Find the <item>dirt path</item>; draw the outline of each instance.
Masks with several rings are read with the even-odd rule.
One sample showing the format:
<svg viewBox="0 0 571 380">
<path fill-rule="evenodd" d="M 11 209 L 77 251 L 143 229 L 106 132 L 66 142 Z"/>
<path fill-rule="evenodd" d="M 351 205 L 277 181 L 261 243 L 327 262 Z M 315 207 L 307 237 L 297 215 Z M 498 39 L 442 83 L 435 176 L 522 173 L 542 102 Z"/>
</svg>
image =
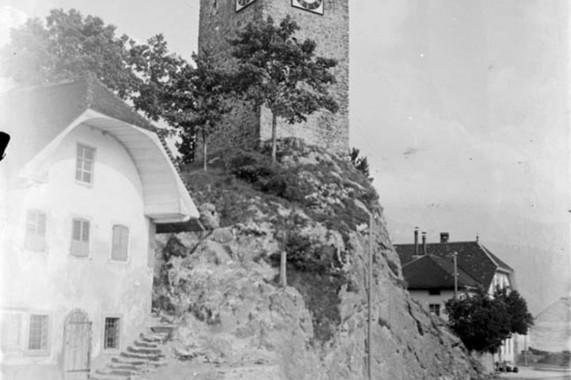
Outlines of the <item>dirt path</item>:
<svg viewBox="0 0 571 380">
<path fill-rule="evenodd" d="M 194 363 L 191 361 L 180 361 L 173 359 L 169 359 L 168 363 L 153 373 L 147 375 L 143 380 L 246 380 L 281 380 L 279 368 L 277 365 L 261 365 L 231 366 L 224 364 L 200 363 Z"/>
</svg>

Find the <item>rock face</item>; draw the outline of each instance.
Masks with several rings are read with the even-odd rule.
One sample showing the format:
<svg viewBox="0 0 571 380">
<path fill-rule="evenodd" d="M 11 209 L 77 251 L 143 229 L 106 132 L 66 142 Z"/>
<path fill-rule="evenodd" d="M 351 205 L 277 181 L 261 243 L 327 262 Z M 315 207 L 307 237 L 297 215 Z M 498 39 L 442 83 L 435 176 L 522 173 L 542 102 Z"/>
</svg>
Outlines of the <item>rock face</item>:
<svg viewBox="0 0 571 380">
<path fill-rule="evenodd" d="M 405 288 L 398 257 L 391 244 L 376 194 L 367 179 L 354 170 L 351 164 L 316 148 L 302 146 L 292 150 L 288 144 L 281 146 L 281 166 L 267 166 L 256 154 L 242 153 L 229 160 L 227 171 L 212 175 L 208 180 L 190 175 L 188 179 L 195 199 L 214 204 L 221 217 L 220 227 L 203 233 L 183 233 L 160 237 L 157 254 L 164 263 L 156 280 L 155 305 L 180 318 L 180 327 L 176 334 L 178 356 L 204 363 L 212 362 L 234 368 L 260 367 L 260 379 L 367 379 L 367 282 L 369 234 L 373 233 L 372 335 L 372 374 L 374 379 L 475 379 L 480 375 L 460 342 L 449 332 L 439 319 L 428 314 L 412 300 Z M 284 249 L 287 254 L 287 287 L 279 286 L 279 255 Z M 369 211 L 377 220 L 371 231 L 367 224 Z M 259 378 L 251 373 L 248 378 Z"/>
</svg>

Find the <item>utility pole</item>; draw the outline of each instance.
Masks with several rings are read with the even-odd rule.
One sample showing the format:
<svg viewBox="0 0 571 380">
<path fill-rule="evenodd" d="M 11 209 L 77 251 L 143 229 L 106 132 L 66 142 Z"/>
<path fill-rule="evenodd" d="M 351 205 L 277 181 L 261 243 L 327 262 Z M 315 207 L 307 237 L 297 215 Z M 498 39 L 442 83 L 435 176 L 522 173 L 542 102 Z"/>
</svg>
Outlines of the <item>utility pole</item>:
<svg viewBox="0 0 571 380">
<path fill-rule="evenodd" d="M 457 257 L 458 253 L 453 251 L 454 274 L 454 299 L 457 299 L 458 297 L 458 280 L 457 261 Z"/>
<path fill-rule="evenodd" d="M 368 358 L 367 362 L 368 368 L 368 379 L 372 380 L 372 294 L 373 274 L 372 276 L 373 268 L 373 229 L 374 223 L 373 214 L 369 211 L 369 247 L 368 262 L 369 260 L 368 271 Z"/>
</svg>

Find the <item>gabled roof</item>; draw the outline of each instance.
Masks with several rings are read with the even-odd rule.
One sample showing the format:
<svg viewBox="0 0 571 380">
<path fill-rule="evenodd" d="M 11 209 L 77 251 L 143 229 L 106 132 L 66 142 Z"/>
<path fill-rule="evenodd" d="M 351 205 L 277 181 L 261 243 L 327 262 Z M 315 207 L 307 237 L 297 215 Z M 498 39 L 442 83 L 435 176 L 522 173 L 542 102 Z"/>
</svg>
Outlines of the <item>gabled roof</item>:
<svg viewBox="0 0 571 380">
<path fill-rule="evenodd" d="M 438 257 L 451 260 L 453 252 L 457 252 L 457 264 L 461 269 L 485 288 L 488 289 L 492 283 L 495 274 L 497 270 L 503 271 L 510 274 L 513 273 L 513 269 L 508 265 L 493 254 L 484 246 L 478 241 L 470 242 L 427 243 L 426 246 L 427 255 Z M 415 244 L 396 244 L 395 248 L 400 258 L 403 265 L 405 265 L 418 257 L 415 254 Z M 421 243 L 418 250 L 422 253 L 423 249 Z M 409 281 L 405 276 L 407 282 Z"/>
<path fill-rule="evenodd" d="M 142 184 L 146 215 L 157 223 L 176 223 L 186 221 L 190 218 L 198 218 L 199 214 L 164 144 L 157 134 L 157 129 L 148 121 L 94 78 L 87 77 L 80 80 L 68 83 L 10 91 L 0 98 L 0 129 L 8 131 L 13 137 L 11 144 L 12 149 L 3 163 L 11 174 L 11 178 L 17 177 L 35 180 L 40 180 L 46 169 L 48 158 L 74 129 L 80 126 L 85 126 L 96 129 L 115 138 L 130 155 L 137 169 Z"/>
<path fill-rule="evenodd" d="M 147 119 L 140 115 L 99 81 L 91 76 L 87 76 L 81 80 L 53 85 L 14 89 L 0 96 L 0 129 L 17 128 L 19 133 L 26 133 L 26 145 L 17 147 L 20 160 L 27 161 L 61 133 L 65 127 L 69 125 L 87 110 L 93 110 L 110 117 L 152 132 L 158 131 Z M 25 131 L 18 128 L 22 125 L 35 126 Z"/>
<path fill-rule="evenodd" d="M 426 255 L 412 261 L 403 266 L 403 275 L 406 280 L 408 285 L 408 289 L 454 289 L 454 268 L 452 259 L 446 259 L 438 256 L 430 255 Z M 457 269 L 458 277 L 458 284 L 459 288 L 476 287 L 479 283 L 463 270 L 459 268 Z"/>
</svg>

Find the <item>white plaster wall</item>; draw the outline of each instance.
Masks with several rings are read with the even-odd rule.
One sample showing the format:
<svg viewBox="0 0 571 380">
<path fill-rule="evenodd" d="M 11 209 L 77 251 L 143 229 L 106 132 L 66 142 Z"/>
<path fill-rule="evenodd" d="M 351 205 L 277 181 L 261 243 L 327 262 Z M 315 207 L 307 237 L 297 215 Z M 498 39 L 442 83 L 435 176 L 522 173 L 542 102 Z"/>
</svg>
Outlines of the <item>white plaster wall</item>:
<svg viewBox="0 0 571 380">
<path fill-rule="evenodd" d="M 503 289 L 507 287 L 513 288 L 508 275 L 504 273 L 496 272 L 493 279 L 491 286 L 490 284 L 489 294 L 493 294 L 496 288 L 498 287 L 501 289 Z"/>
<path fill-rule="evenodd" d="M 102 326 L 105 315 L 120 315 L 122 319 L 122 347 L 126 347 L 143 326 L 151 309 L 152 269 L 148 266 L 149 221 L 144 215 L 143 190 L 135 164 L 125 149 L 112 135 L 103 133 L 86 125 L 81 125 L 67 136 L 57 151 L 46 163 L 46 183 L 11 191 L 8 206 L 11 222 L 5 229 L 7 255 L 3 255 L 2 263 L 3 279 L 2 284 L 4 297 L 0 306 L 20 309 L 30 312 L 46 312 L 50 314 L 50 355 L 46 357 L 31 357 L 17 353 L 4 358 L 5 363 L 20 364 L 33 362 L 45 364 L 61 364 L 64 319 L 71 309 L 80 308 L 87 312 L 93 324 L 92 357 L 101 354 L 103 334 Z M 24 240 L 26 213 L 27 209 L 41 209 L 47 213 L 47 252 L 31 252 L 24 249 Z M 80 258 L 70 255 L 72 217 L 82 217 L 90 220 L 90 257 Z M 93 183 L 89 186 L 75 182 L 76 143 L 88 145 L 96 148 Z M 129 262 L 115 262 L 110 260 L 112 228 L 115 223 L 129 226 Z M 23 325 L 22 346 L 26 346 L 26 324 Z"/>
<path fill-rule="evenodd" d="M 454 297 L 454 292 L 451 290 L 442 290 L 440 295 L 430 295 L 427 290 L 411 290 L 410 293 L 412 297 L 424 307 L 426 311 L 429 311 L 429 304 L 440 304 L 441 312 L 440 318 L 447 320 L 447 316 L 445 312 L 445 302 Z"/>
</svg>

